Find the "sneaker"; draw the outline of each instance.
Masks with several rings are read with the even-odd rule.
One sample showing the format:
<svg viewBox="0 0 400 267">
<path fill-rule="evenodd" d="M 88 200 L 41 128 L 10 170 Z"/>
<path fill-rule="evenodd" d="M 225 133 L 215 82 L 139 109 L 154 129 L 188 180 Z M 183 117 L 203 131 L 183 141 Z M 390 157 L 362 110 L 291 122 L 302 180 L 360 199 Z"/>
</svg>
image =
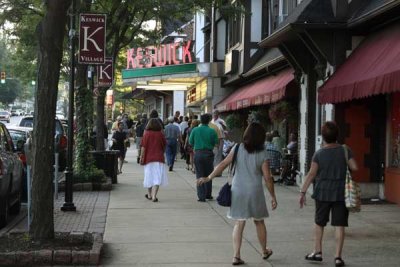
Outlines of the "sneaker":
<svg viewBox="0 0 400 267">
<path fill-rule="evenodd" d="M 138 165 L 140 162 L 140 158 L 138 156 L 137 161 Z"/>
<path fill-rule="evenodd" d="M 170 173 L 171 172 L 173 171 L 173 167 L 171 165 L 169 168 Z"/>
</svg>

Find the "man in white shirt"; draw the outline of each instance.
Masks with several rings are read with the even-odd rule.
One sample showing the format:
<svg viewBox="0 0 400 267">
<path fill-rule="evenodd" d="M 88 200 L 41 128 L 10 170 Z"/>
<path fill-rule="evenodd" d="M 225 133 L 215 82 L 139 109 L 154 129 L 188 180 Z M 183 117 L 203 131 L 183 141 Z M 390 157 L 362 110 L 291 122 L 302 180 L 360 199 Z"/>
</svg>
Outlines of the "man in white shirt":
<svg viewBox="0 0 400 267">
<path fill-rule="evenodd" d="M 189 119 L 186 115 L 184 118 L 184 119 L 180 124 L 181 134 L 183 134 L 185 130 L 188 126 L 188 123 Z"/>
<path fill-rule="evenodd" d="M 218 165 L 222 160 L 223 159 L 222 155 L 223 147 L 223 141 L 225 137 L 225 130 L 227 129 L 225 121 L 219 117 L 219 112 L 218 110 L 214 110 L 213 113 L 213 118 L 212 123 L 213 123 L 218 126 L 219 130 L 220 128 L 221 135 L 219 138 L 219 143 L 217 152 L 215 155 L 214 162 L 214 166 Z"/>
</svg>

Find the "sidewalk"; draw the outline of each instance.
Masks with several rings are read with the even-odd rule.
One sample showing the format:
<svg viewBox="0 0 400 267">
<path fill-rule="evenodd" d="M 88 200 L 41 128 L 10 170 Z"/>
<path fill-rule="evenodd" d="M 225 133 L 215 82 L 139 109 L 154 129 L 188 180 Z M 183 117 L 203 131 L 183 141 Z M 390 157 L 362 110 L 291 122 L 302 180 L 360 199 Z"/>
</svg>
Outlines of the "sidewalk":
<svg viewBox="0 0 400 267">
<path fill-rule="evenodd" d="M 102 261 L 102 266 L 231 266 L 232 254 L 232 244 L 231 240 L 233 221 L 226 219 L 227 208 L 221 207 L 214 201 L 203 203 L 196 202 L 195 176 L 185 169 L 184 160 L 178 160 L 173 172 L 169 172 L 169 186 L 160 189 L 158 203 L 153 203 L 143 196 L 148 192 L 143 187 L 143 167 L 136 163 L 136 151 L 131 148 L 126 155 L 128 163 L 124 163 L 123 172 L 118 178 L 118 184 L 113 186 L 109 203 L 104 241 L 105 245 L 105 254 Z M 262 260 L 254 225 L 251 221 L 247 221 L 241 252 L 242 257 L 246 262 L 246 266 L 316 266 L 304 261 L 304 255 L 311 251 L 313 242 L 312 232 L 314 205 L 308 195 L 308 205 L 301 211 L 298 206 L 298 188 L 275 185 L 278 202 L 278 210 L 270 212 L 270 218 L 266 220 L 268 232 L 268 244 L 275 252 L 268 261 Z M 350 215 L 350 227 L 348 228 L 343 257 L 348 266 L 399 266 L 400 256 L 400 207 L 393 205 L 364 205 L 361 213 Z M 324 261 L 318 266 L 333 266 L 334 242 L 334 229 L 330 226 L 326 228 L 324 241 Z M 226 175 L 213 180 L 213 192 L 214 198 L 226 179 Z"/>
</svg>

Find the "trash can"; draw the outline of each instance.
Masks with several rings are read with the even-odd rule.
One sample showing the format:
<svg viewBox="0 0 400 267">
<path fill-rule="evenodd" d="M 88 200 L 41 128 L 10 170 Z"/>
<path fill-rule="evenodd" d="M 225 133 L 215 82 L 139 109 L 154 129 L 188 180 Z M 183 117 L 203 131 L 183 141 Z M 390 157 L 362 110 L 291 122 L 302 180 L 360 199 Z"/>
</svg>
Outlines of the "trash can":
<svg viewBox="0 0 400 267">
<path fill-rule="evenodd" d="M 96 167 L 103 170 L 106 175 L 107 176 L 111 178 L 113 184 L 117 184 L 118 160 L 118 155 L 119 151 L 117 150 L 110 150 L 106 151 L 91 151 L 90 153 L 92 154 L 95 161 Z"/>
</svg>

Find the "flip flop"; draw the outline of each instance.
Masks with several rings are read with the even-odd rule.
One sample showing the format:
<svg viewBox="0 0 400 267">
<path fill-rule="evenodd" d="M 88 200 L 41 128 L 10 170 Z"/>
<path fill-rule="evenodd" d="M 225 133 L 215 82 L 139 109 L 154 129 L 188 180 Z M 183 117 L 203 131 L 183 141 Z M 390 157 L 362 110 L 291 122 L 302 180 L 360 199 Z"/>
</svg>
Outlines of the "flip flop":
<svg viewBox="0 0 400 267">
<path fill-rule="evenodd" d="M 313 252 L 305 256 L 305 259 L 309 261 L 319 261 L 319 262 L 323 260 L 322 256 L 322 252 Z"/>
<path fill-rule="evenodd" d="M 146 199 L 151 200 L 152 200 L 151 196 L 150 198 L 148 194 L 146 194 L 145 197 Z"/>
<path fill-rule="evenodd" d="M 345 263 L 342 258 L 338 257 L 336 257 L 335 260 L 335 265 L 336 267 L 340 267 L 345 266 Z"/>
<path fill-rule="evenodd" d="M 273 254 L 273 251 L 271 249 L 267 248 L 266 247 L 266 251 L 264 253 L 263 251 L 262 258 L 266 260 L 267 259 Z"/>
<path fill-rule="evenodd" d="M 232 265 L 243 265 L 245 263 L 242 259 L 238 257 L 234 257 L 233 259 L 235 260 L 232 262 Z"/>
</svg>

